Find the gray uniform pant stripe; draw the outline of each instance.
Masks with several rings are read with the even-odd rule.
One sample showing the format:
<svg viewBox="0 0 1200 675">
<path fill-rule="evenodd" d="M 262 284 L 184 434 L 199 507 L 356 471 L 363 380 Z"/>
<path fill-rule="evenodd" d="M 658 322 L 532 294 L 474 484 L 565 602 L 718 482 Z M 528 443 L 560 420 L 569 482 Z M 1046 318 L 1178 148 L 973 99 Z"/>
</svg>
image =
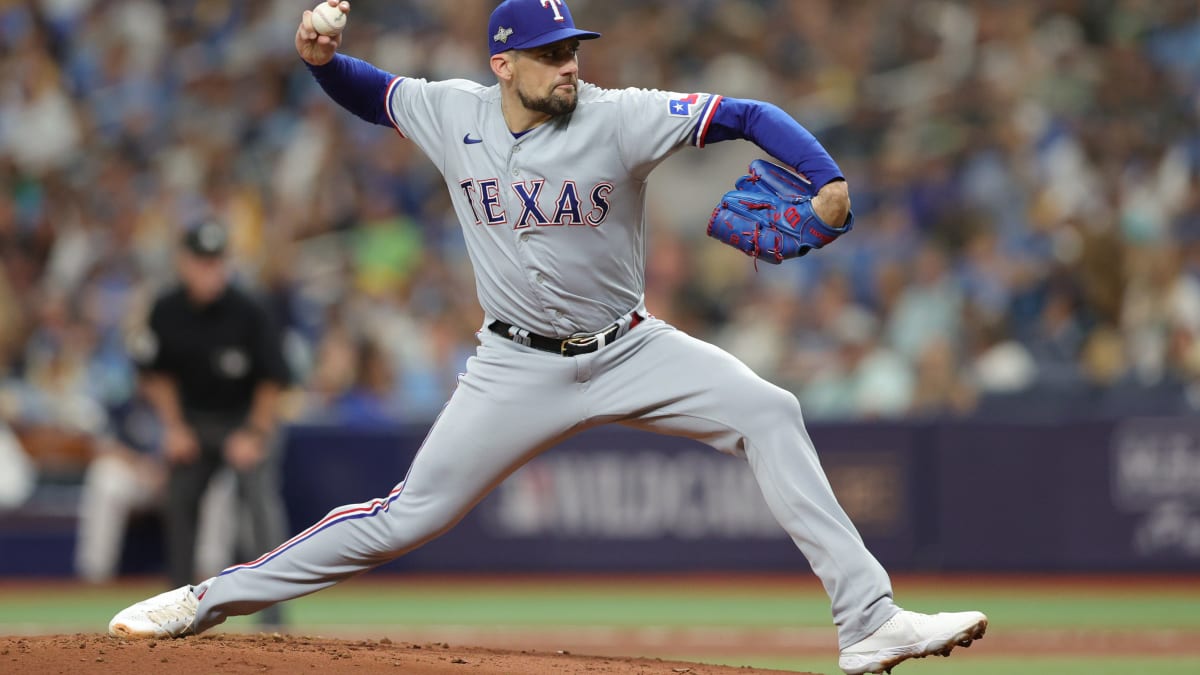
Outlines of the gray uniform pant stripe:
<svg viewBox="0 0 1200 675">
<path fill-rule="evenodd" d="M 652 431 L 695 438 L 723 452 L 746 459 L 774 516 L 801 550 L 829 593 L 842 647 L 868 635 L 896 612 L 888 574 L 869 552 L 834 496 L 804 426 L 796 397 L 762 379 L 728 353 L 651 318 L 618 341 L 594 353 L 566 359 L 524 347 L 484 330 L 480 333 L 481 346 L 412 463 L 402 489 L 387 506 L 339 520 L 294 541 L 262 563 L 223 574 L 204 585 L 196 626 L 203 631 L 233 615 L 249 614 L 271 604 L 317 591 L 407 553 L 451 528 L 496 485 L 530 459 L 574 433 L 610 421 Z"/>
</svg>

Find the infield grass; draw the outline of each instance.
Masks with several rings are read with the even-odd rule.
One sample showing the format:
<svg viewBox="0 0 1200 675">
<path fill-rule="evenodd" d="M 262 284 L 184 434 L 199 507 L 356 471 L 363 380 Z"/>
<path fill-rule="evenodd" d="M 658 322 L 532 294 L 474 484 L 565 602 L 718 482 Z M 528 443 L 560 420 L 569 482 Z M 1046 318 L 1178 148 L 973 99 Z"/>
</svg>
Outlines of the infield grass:
<svg viewBox="0 0 1200 675">
<path fill-rule="evenodd" d="M 299 635 L 351 635 L 398 640 L 435 640 L 443 629 L 452 641 L 473 643 L 476 636 L 495 638 L 497 628 L 531 638 L 579 628 L 593 640 L 615 630 L 605 653 L 636 655 L 660 633 L 702 635 L 788 635 L 790 630 L 805 637 L 805 646 L 793 651 L 777 642 L 757 651 L 729 651 L 729 647 L 678 653 L 663 645 L 653 655 L 714 663 L 837 674 L 835 640 L 827 599 L 817 582 L 808 577 L 764 583 L 744 577 L 646 580 L 580 579 L 515 580 L 372 576 L 287 603 L 288 632 Z M 1094 583 L 957 582 L 944 587 L 933 579 L 896 580 L 898 599 L 905 607 L 921 611 L 981 609 L 991 617 L 990 637 L 969 650 L 958 650 L 952 659 L 930 658 L 904 665 L 901 675 L 960 673 L 964 675 L 1185 675 L 1200 673 L 1200 643 L 1168 655 L 1147 644 L 1144 653 L 1058 655 L 1046 650 L 1026 656 L 1006 652 L 1004 636 L 1021 631 L 1057 630 L 1168 631 L 1200 634 L 1200 579 L 1122 585 L 1117 579 Z M 115 611 L 164 589 L 159 581 L 147 581 L 92 588 L 71 583 L 0 584 L 0 634 L 101 633 Z M 252 617 L 238 617 L 225 624 L 230 630 L 257 630 Z M 625 647 L 618 641 L 640 635 L 643 647 Z"/>
<path fill-rule="evenodd" d="M 404 579 L 386 583 L 376 577 L 354 581 L 288 603 L 293 624 L 470 625 L 694 626 L 831 626 L 827 596 L 813 583 L 801 579 L 792 587 L 737 581 L 717 586 L 713 580 L 659 584 L 636 581 L 549 580 L 543 583 L 521 582 L 506 587 L 502 581 Z M 1200 629 L 1200 584 L 1112 593 L 1077 585 L 1051 592 L 1044 589 L 1015 587 L 944 590 L 898 581 L 897 600 L 909 609 L 920 611 L 980 609 L 988 613 L 993 626 L 1108 629 L 1145 628 Z M 158 583 L 146 582 L 97 587 L 43 583 L 27 587 L 11 583 L 0 585 L 0 632 L 11 632 L 16 625 L 94 624 L 130 603 L 166 589 Z M 239 617 L 230 621 L 254 623 Z"/>
</svg>

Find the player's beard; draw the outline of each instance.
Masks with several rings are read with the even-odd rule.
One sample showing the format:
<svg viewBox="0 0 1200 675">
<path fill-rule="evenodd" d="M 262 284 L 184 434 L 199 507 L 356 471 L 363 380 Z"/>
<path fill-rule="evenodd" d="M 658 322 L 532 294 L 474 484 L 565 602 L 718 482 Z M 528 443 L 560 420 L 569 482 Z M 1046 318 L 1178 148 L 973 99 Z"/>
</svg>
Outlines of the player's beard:
<svg viewBox="0 0 1200 675">
<path fill-rule="evenodd" d="M 536 98 L 529 96 L 518 88 L 517 93 L 522 104 L 525 108 L 554 117 L 570 114 L 576 109 L 578 98 L 578 81 L 573 81 L 569 83 L 560 83 L 555 85 L 547 96 Z M 569 94 L 560 93 L 558 87 L 562 84 L 570 84 L 574 87 Z"/>
</svg>

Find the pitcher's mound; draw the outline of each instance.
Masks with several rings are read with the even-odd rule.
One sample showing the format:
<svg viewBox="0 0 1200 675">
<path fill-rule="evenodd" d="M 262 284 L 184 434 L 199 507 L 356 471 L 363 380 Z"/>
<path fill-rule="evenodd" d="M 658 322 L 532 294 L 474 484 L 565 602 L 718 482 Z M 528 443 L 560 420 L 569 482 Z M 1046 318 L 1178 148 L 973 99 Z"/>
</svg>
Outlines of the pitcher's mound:
<svg viewBox="0 0 1200 675">
<path fill-rule="evenodd" d="M 0 637 L 0 672 L 23 673 L 121 673 L 127 675 L 208 675 L 214 673 L 349 673 L 405 675 L 559 675 L 578 673 L 617 675 L 765 675 L 784 671 L 708 665 L 640 658 L 593 657 L 568 653 L 496 650 L 437 643 L 423 644 L 367 640 L 348 640 L 260 634 L 256 636 L 219 634 L 173 640 L 129 641 L 92 634 L 79 634 L 71 636 Z"/>
</svg>

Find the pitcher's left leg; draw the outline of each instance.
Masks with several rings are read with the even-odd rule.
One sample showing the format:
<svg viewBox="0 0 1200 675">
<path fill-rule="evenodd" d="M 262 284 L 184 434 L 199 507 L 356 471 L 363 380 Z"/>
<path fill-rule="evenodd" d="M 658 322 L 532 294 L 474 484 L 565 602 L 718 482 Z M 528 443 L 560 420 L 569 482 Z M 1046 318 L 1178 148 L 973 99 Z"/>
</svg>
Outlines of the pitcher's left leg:
<svg viewBox="0 0 1200 675">
<path fill-rule="evenodd" d="M 583 416 L 574 363 L 560 356 L 531 350 L 494 335 L 482 334 L 479 350 L 468 362 L 467 371 L 418 450 L 405 477 L 386 497 L 336 508 L 324 518 L 256 560 L 232 567 L 197 587 L 198 604 L 192 629 L 198 633 L 221 623 L 226 617 L 257 612 L 271 605 L 326 588 L 406 554 L 447 531 L 504 478 L 528 460 L 576 430 Z M 347 461 L 354 461 L 353 448 L 343 448 Z"/>
<path fill-rule="evenodd" d="M 600 354 L 592 383 L 592 411 L 634 427 L 701 440 L 721 451 L 747 459 L 770 510 L 803 553 L 831 598 L 833 615 L 842 648 L 867 637 L 900 610 L 892 601 L 892 587 L 886 571 L 867 549 L 855 527 L 836 500 L 802 420 L 800 407 L 794 395 L 763 380 L 729 353 L 691 337 L 658 320 L 650 320 Z"/>
</svg>

